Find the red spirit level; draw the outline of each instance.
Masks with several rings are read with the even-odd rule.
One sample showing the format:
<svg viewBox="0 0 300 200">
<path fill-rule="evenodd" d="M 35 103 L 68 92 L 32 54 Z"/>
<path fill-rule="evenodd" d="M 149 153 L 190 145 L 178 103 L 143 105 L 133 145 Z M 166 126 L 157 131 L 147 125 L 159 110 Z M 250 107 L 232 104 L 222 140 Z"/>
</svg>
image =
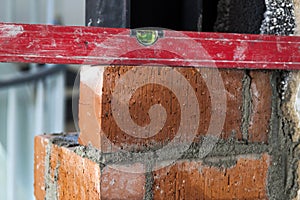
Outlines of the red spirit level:
<svg viewBox="0 0 300 200">
<path fill-rule="evenodd" d="M 177 34 L 173 31 L 166 30 L 160 31 L 161 35 L 152 45 L 144 45 L 139 43 L 137 39 L 137 34 L 133 34 L 135 31 L 128 29 L 86 27 L 18 24 L 0 23 L 0 62 L 16 62 L 39 63 L 68 64 L 87 64 L 91 65 L 102 64 L 139 65 L 151 62 L 173 66 L 199 66 L 225 68 L 258 69 L 280 69 L 293 70 L 300 69 L 300 37 L 290 36 L 280 36 L 218 33 L 184 32 Z M 205 49 L 212 59 L 196 59 L 193 55 L 197 54 L 197 47 L 189 48 L 180 46 L 192 40 L 195 41 Z M 156 51 L 155 48 L 160 49 L 171 44 L 177 48 L 184 48 L 185 55 L 184 58 L 179 55 L 175 56 L 165 51 Z M 139 45 L 139 50 L 131 53 L 120 56 L 120 52 L 126 52 L 133 46 L 135 47 Z"/>
</svg>

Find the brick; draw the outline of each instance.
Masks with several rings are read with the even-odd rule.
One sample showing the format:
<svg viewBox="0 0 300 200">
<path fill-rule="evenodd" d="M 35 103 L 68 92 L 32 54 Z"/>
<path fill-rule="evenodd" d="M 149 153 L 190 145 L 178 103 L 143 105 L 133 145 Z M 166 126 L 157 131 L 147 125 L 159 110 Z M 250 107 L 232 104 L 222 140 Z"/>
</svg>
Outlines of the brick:
<svg viewBox="0 0 300 200">
<path fill-rule="evenodd" d="M 226 91 L 227 95 L 227 104 L 226 117 L 224 125 L 224 131 L 222 137 L 226 139 L 230 137 L 232 137 L 238 140 L 242 140 L 242 129 L 241 131 L 242 115 L 243 93 L 243 85 L 242 81 L 244 76 L 244 71 L 242 70 L 235 70 L 223 69 L 225 70 L 220 70 L 220 71 Z"/>
<path fill-rule="evenodd" d="M 154 177 L 153 192 L 154 198 L 155 200 L 164 199 L 199 199 L 203 200 L 210 199 L 208 200 L 233 199 L 268 199 L 267 194 L 267 176 L 269 164 L 269 157 L 266 153 L 261 156 L 239 156 L 236 165 L 229 168 L 219 168 L 206 166 L 199 161 L 178 161 L 173 165 L 159 170 L 153 173 Z"/>
<path fill-rule="evenodd" d="M 144 198 L 145 192 L 145 186 L 146 182 L 145 175 L 140 173 L 129 173 L 128 171 L 132 172 L 145 171 L 143 165 L 139 164 L 135 164 L 128 166 L 120 166 L 114 165 L 112 166 L 108 166 L 103 169 L 103 174 L 101 180 L 101 195 L 102 199 L 112 200 L 117 199 L 126 199 L 139 200 Z"/>
<path fill-rule="evenodd" d="M 99 166 L 91 160 L 81 158 L 81 157 L 76 155 L 68 149 L 64 148 L 61 148 L 57 146 L 52 146 L 54 147 L 51 153 L 54 156 L 57 150 L 58 157 L 54 157 L 53 162 L 59 162 L 59 166 L 56 167 L 58 172 L 57 177 L 57 191 L 59 199 L 100 199 L 101 193 L 99 180 L 101 180 L 101 174 Z M 51 168 L 52 170 L 56 168 Z"/>
<path fill-rule="evenodd" d="M 51 141 L 63 136 L 49 135 L 44 136 L 39 136 L 35 137 L 35 149 L 34 184 L 35 196 L 37 200 L 48 199 L 99 199 L 103 200 L 124 199 L 143 199 L 145 192 L 145 177 L 144 173 L 129 173 L 133 170 L 140 171 L 144 168 L 141 164 L 125 165 L 117 165 L 111 166 L 107 165 L 101 170 L 99 164 L 87 158 L 80 156 L 73 151 L 72 147 L 67 147 L 55 145 Z M 130 172 L 126 171 L 125 168 L 130 168 Z"/>
<path fill-rule="evenodd" d="M 248 133 L 248 140 L 251 142 L 259 142 L 268 143 L 268 135 L 270 127 L 270 123 L 272 108 L 272 97 L 271 76 L 271 72 L 263 71 L 250 71 L 251 83 L 250 87 L 251 99 L 251 103 L 252 105 L 250 113 L 250 117 Z"/>
<path fill-rule="evenodd" d="M 213 76 L 209 78 L 205 81 L 202 75 L 215 73 L 216 69 L 175 68 L 161 67 L 158 73 L 157 68 L 153 67 L 146 73 L 141 73 L 136 69 L 145 69 L 150 67 L 130 67 L 122 66 L 106 67 L 102 66 L 100 67 L 94 67 L 90 73 L 88 69 L 84 69 L 81 73 L 82 80 L 81 80 L 79 114 L 79 125 L 81 132 L 79 138 L 79 142 L 83 145 L 90 143 L 95 147 L 105 152 L 115 151 L 119 149 L 134 150 L 139 150 L 149 147 L 155 149 L 165 145 L 174 140 L 178 143 L 182 143 L 189 142 L 191 137 L 195 137 L 195 142 L 199 137 L 207 135 L 209 124 L 217 120 L 211 118 L 213 111 L 219 117 L 218 110 L 212 110 L 211 105 L 211 97 L 210 92 L 206 84 L 208 80 L 212 86 L 218 86 L 219 80 Z M 167 80 L 176 77 L 164 77 L 170 69 L 184 78 L 192 88 L 193 91 L 183 87 L 184 81 L 173 82 L 174 87 L 183 98 L 187 98 L 189 102 L 193 101 L 190 94 L 194 94 L 199 107 L 199 109 L 193 103 L 185 104 L 185 109 L 194 110 L 199 110 L 200 118 L 198 127 L 195 134 L 186 130 L 184 135 L 176 135 L 179 129 L 181 124 L 185 124 L 184 127 L 194 127 L 197 123 L 182 116 L 180 103 L 174 92 L 167 87 L 155 83 L 145 84 L 133 92 L 129 102 L 129 109 L 130 117 L 134 122 L 140 126 L 145 126 L 151 124 L 150 116 L 148 112 L 151 107 L 156 104 L 160 104 L 165 107 L 166 115 L 166 120 L 162 129 L 158 129 L 157 133 L 151 136 L 144 134 L 144 138 L 132 136 L 133 131 L 129 134 L 118 126 L 112 112 L 112 95 L 116 88 L 116 84 L 121 80 L 124 85 L 123 90 L 119 91 L 121 96 L 128 85 L 136 81 L 132 80 L 128 84 L 124 83 L 124 74 L 130 71 L 134 74 L 139 73 L 139 80 L 135 82 L 142 82 L 141 80 L 148 80 L 154 77 L 158 80 L 163 77 Z M 227 99 L 227 105 L 224 128 L 216 134 L 225 139 L 232 137 L 238 140 L 242 139 L 241 127 L 242 119 L 242 104 L 243 99 L 242 95 L 244 70 L 227 70 L 223 69 L 219 72 L 223 80 Z M 155 113 L 158 122 L 164 120 L 159 120 L 164 115 Z M 221 104 L 225 98 L 215 100 Z M 179 123 L 181 119 L 185 119 L 185 123 Z M 188 90 L 193 93 L 187 94 Z M 145 131 L 146 134 L 152 131 Z M 98 73 L 95 69 L 99 69 Z"/>
</svg>

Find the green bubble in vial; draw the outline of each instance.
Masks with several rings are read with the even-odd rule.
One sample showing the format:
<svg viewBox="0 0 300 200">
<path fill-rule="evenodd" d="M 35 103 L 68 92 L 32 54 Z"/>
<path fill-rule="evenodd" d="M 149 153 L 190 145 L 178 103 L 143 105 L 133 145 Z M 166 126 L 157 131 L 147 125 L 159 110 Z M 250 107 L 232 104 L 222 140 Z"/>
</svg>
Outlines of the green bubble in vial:
<svg viewBox="0 0 300 200">
<path fill-rule="evenodd" d="M 138 30 L 136 36 L 137 38 L 140 43 L 146 46 L 152 45 L 156 42 L 158 38 L 158 35 L 157 31 L 153 30 Z"/>
</svg>

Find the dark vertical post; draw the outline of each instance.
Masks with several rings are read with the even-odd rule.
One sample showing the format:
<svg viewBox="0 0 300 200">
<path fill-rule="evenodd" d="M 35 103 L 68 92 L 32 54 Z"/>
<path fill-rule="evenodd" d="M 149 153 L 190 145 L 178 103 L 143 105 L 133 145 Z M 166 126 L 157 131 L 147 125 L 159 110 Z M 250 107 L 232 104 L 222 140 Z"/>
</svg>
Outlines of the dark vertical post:
<svg viewBox="0 0 300 200">
<path fill-rule="evenodd" d="M 181 0 L 153 0 L 149 1 L 141 0 L 131 0 L 131 16 L 132 28 L 149 27 L 158 27 L 171 29 L 176 30 L 181 30 Z"/>
<path fill-rule="evenodd" d="M 86 0 L 86 25 L 89 26 L 107 27 L 116 28 L 129 28 L 130 26 L 130 0 Z"/>
<path fill-rule="evenodd" d="M 202 0 L 153 0 L 149 1 L 137 0 L 86 0 L 86 25 L 91 26 L 105 27 L 122 28 L 156 27 L 168 28 L 176 30 L 196 31 L 201 30 L 202 22 Z"/>
<path fill-rule="evenodd" d="M 202 0 L 153 0 L 149 1 L 137 0 L 131 0 L 131 22 L 132 28 L 145 27 L 158 27 L 167 28 L 175 30 L 188 31 L 197 31 L 201 28 L 202 4 Z"/>
<path fill-rule="evenodd" d="M 202 15 L 202 31 L 207 32 L 214 32 L 214 26 L 217 19 L 218 13 L 218 9 L 219 5 L 218 5 L 220 0 L 214 0 L 206 1 L 208 0 L 203 0 L 203 4 L 202 6 L 203 10 Z M 225 0 L 224 0 L 224 2 L 228 2 Z M 232 1 L 227 1 L 230 2 Z M 224 17 L 225 19 L 225 16 Z"/>
<path fill-rule="evenodd" d="M 202 29 L 202 24 L 203 0 L 182 0 L 181 20 L 181 24 L 182 30 L 187 31 L 201 31 Z"/>
</svg>

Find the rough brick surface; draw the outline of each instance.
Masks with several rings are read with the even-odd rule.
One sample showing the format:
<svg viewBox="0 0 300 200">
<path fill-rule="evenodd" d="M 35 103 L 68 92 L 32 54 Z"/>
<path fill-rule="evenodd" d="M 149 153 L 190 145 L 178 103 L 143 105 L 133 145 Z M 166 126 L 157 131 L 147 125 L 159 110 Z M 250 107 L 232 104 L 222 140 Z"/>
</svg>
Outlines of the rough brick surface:
<svg viewBox="0 0 300 200">
<path fill-rule="evenodd" d="M 249 129 L 248 130 L 249 138 L 248 138 L 250 142 L 261 142 L 268 143 L 268 135 L 270 127 L 271 112 L 272 102 L 272 94 L 271 81 L 270 83 L 271 77 L 271 72 L 263 71 L 251 71 L 250 73 L 251 83 L 250 87 L 251 99 L 251 105 L 252 105 L 250 113 Z"/>
<path fill-rule="evenodd" d="M 224 85 L 226 89 L 227 98 L 227 102 L 226 119 L 224 125 L 224 127 L 223 138 L 227 138 L 231 137 L 241 141 L 242 137 L 241 125 L 242 121 L 242 115 L 243 93 L 243 87 L 242 80 L 244 76 L 244 71 L 242 70 L 227 70 L 223 69 L 225 70 L 220 70 L 220 72 L 222 76 Z"/>
<path fill-rule="evenodd" d="M 101 195 L 102 199 L 112 200 L 117 199 L 126 199 L 139 200 L 144 198 L 145 192 L 145 175 L 138 173 L 126 173 L 127 170 L 132 172 L 136 171 L 143 171 L 144 167 L 140 164 L 136 164 L 129 166 L 119 166 L 115 165 L 103 168 L 103 174 L 101 180 Z"/>
<path fill-rule="evenodd" d="M 61 148 L 57 146 L 53 146 L 51 154 L 51 161 L 61 163 L 55 168 L 57 171 L 57 191 L 59 199 L 100 199 L 101 194 L 100 189 L 100 185 L 99 180 L 101 180 L 101 174 L 99 166 L 90 160 L 81 158 L 81 157 L 76 155 L 69 150 L 65 148 Z M 50 170 L 53 170 L 52 166 Z M 58 154 L 54 154 L 57 152 Z M 54 156 L 58 155 L 58 157 Z"/>
<path fill-rule="evenodd" d="M 170 68 L 166 67 L 156 74 L 157 68 L 152 68 L 154 72 L 144 73 L 135 70 L 147 67 L 105 67 L 93 67 L 99 71 L 93 69 L 92 73 L 86 69 L 81 72 L 82 80 L 81 79 L 79 114 L 79 125 L 81 132 L 79 140 L 81 144 L 86 145 L 90 142 L 94 146 L 104 151 L 113 151 L 113 144 L 118 148 L 131 148 L 139 150 L 139 147 L 147 147 L 162 146 L 166 144 L 175 137 L 182 123 L 181 120 L 187 118 L 182 116 L 181 109 L 199 110 L 200 118 L 198 124 L 198 129 L 196 134 L 186 131 L 185 135 L 180 136 L 180 143 L 188 141 L 188 138 L 193 137 L 198 138 L 207 134 L 210 123 L 217 120 L 211 118 L 214 111 L 216 116 L 223 116 L 216 114 L 218 111 L 212 108 L 211 92 L 220 90 L 218 85 L 221 81 L 225 90 L 223 92 L 226 97 L 222 96 L 216 101 L 221 104 L 225 102 L 226 106 L 223 112 L 226 112 L 224 127 L 219 132 L 220 137 L 225 139 L 232 137 L 239 140 L 242 139 L 241 126 L 242 121 L 243 87 L 242 81 L 244 76 L 244 70 L 222 70 L 210 69 L 209 73 L 203 69 L 198 70 L 193 68 Z M 189 104 L 181 104 L 175 93 L 170 88 L 154 83 L 149 84 L 146 80 L 144 85 L 133 91 L 129 103 L 129 109 L 130 117 L 138 126 L 144 126 L 151 125 L 149 113 L 153 105 L 160 104 L 165 108 L 166 116 L 165 124 L 157 133 L 150 137 L 145 135 L 146 139 L 132 136 L 119 127 L 112 113 L 112 94 L 114 93 L 116 85 L 121 82 L 123 87 L 122 93 L 125 89 L 134 90 L 131 88 L 126 88 L 126 84 L 122 78 L 128 71 L 133 71 L 133 74 L 138 73 L 140 79 L 147 80 L 154 76 L 158 79 L 162 77 L 168 80 L 176 77 L 163 77 L 171 70 L 184 78 L 192 88 L 189 92 L 183 85 L 185 81 L 172 82 L 176 91 L 180 91 L 179 95 L 189 100 Z M 195 93 L 198 105 L 193 105 L 191 97 L 189 97 Z M 186 120 L 184 127 L 190 127 L 196 124 Z M 211 72 L 220 74 L 220 79 L 217 79 L 214 74 L 207 78 L 202 76 L 209 76 Z M 209 91 L 207 82 L 213 86 L 215 85 L 215 91 Z M 159 118 L 163 115 L 155 113 L 155 118 Z M 139 80 L 130 80 L 138 82 Z"/>
<path fill-rule="evenodd" d="M 178 161 L 175 165 L 154 172 L 154 186 L 153 184 L 154 199 L 197 199 L 202 200 L 213 199 L 217 200 L 226 199 L 267 199 L 267 191 L 266 187 L 267 183 L 267 175 L 269 163 L 269 156 L 265 154 L 260 157 L 250 156 L 238 158 L 236 165 L 229 168 L 217 168 L 204 166 L 201 162 L 187 161 Z"/>
<path fill-rule="evenodd" d="M 59 137 L 57 136 L 52 136 L 37 136 L 35 139 L 35 174 L 34 178 L 35 196 L 37 200 L 48 199 L 96 199 L 94 200 L 103 199 L 107 200 L 120 199 L 142 199 L 145 192 L 145 174 L 129 173 L 123 170 L 124 167 L 128 167 L 132 169 L 136 168 L 140 169 L 144 166 L 137 164 L 130 166 L 117 166 L 109 167 L 107 166 L 101 171 L 99 164 L 87 158 L 82 157 L 73 152 L 72 148 L 63 147 L 51 143 L 51 139 Z"/>
</svg>

